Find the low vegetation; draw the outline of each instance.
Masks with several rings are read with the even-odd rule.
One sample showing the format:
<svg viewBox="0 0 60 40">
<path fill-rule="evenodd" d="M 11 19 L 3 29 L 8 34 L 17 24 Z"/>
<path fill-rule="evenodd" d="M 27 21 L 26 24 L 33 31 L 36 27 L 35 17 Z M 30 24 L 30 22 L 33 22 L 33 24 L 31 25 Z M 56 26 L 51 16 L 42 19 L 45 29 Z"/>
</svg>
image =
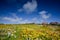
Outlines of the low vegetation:
<svg viewBox="0 0 60 40">
<path fill-rule="evenodd" d="M 60 27 L 58 26 L 48 25 L 44 25 L 32 24 L 1 24 L 0 27 L 0 40 L 60 40 Z"/>
</svg>

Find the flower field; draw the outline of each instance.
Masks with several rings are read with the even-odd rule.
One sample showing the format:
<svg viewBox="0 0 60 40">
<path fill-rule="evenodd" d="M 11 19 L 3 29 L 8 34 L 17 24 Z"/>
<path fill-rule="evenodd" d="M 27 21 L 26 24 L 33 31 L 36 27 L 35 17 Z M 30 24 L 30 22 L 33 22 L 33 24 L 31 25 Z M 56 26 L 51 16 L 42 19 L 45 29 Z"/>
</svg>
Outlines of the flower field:
<svg viewBox="0 0 60 40">
<path fill-rule="evenodd" d="M 60 40 L 60 27 L 56 26 L 49 25 L 47 26 L 40 25 L 34 24 L 8 24 L 4 25 L 5 24 L 1 25 L 0 26 L 0 40 Z"/>
</svg>

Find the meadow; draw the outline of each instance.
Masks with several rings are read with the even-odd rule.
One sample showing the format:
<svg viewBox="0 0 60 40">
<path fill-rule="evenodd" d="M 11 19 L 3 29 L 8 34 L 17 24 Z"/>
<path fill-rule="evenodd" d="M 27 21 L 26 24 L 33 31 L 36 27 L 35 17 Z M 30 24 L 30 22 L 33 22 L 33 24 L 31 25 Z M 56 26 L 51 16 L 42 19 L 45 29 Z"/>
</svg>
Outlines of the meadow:
<svg viewBox="0 0 60 40">
<path fill-rule="evenodd" d="M 0 24 L 0 40 L 60 40 L 60 26 L 47 25 L 43 25 L 33 24 Z"/>
</svg>

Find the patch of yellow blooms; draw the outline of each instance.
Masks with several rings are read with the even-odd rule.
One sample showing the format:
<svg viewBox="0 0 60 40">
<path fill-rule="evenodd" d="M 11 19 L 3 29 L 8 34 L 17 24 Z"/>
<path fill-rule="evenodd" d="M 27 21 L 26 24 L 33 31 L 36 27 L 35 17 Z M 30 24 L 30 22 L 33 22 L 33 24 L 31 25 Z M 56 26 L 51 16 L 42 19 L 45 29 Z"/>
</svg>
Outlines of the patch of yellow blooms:
<svg viewBox="0 0 60 40">
<path fill-rule="evenodd" d="M 54 36 L 58 37 L 58 36 L 55 32 L 47 30 L 46 32 L 40 31 L 42 30 L 38 30 L 27 28 L 26 28 L 21 31 L 21 35 L 26 38 L 29 38 L 27 37 L 32 38 L 38 38 L 39 36 L 43 36 L 44 37 L 45 36 L 47 38 L 50 36 L 54 38 L 56 37 Z"/>
</svg>

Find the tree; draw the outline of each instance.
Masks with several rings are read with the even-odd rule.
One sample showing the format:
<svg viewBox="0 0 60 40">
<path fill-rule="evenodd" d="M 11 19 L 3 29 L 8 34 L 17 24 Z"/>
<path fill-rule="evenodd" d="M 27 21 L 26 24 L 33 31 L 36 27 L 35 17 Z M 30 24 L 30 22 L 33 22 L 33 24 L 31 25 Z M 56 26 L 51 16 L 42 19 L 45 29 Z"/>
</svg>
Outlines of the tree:
<svg viewBox="0 0 60 40">
<path fill-rule="evenodd" d="M 50 25 L 58 25 L 60 23 L 56 22 L 50 22 Z"/>
</svg>

